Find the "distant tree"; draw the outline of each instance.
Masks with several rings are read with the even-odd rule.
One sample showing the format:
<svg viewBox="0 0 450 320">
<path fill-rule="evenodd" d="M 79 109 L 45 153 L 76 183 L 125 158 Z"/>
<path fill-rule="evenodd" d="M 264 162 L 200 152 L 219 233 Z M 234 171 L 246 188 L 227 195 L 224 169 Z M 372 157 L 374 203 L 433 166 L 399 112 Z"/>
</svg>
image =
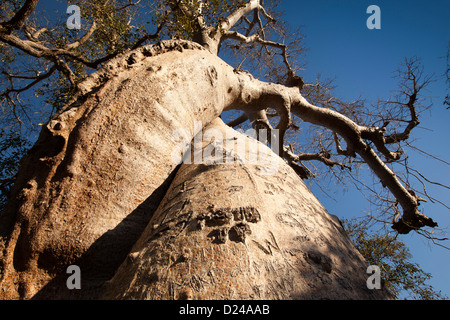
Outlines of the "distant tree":
<svg viewBox="0 0 450 320">
<path fill-rule="evenodd" d="M 423 271 L 419 264 L 412 261 L 412 256 L 408 247 L 396 235 L 391 233 L 373 232 L 367 227 L 368 224 L 357 219 L 343 219 L 342 221 L 345 229 L 356 247 L 370 265 L 375 265 L 380 267 L 385 286 L 396 299 L 403 297 L 421 300 L 449 299 L 439 291 L 437 291 L 430 285 L 425 283 L 432 278 L 432 274 Z"/>
</svg>

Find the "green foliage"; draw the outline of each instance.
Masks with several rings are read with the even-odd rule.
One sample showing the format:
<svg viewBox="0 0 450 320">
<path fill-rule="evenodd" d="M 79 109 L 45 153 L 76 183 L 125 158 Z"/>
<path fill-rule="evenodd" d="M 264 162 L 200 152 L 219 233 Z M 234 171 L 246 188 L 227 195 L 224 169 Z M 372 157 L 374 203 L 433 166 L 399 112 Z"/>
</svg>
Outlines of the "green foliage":
<svg viewBox="0 0 450 320">
<path fill-rule="evenodd" d="M 218 32 L 217 28 L 224 18 L 232 12 L 246 4 L 246 0 L 227 0 L 223 1 L 213 0 L 206 1 L 172 0 L 158 0 L 154 22 L 158 24 L 165 21 L 166 25 L 166 29 L 169 37 L 177 37 L 182 39 L 193 40 L 196 34 L 199 30 L 198 19 L 200 16 L 199 12 L 202 11 L 201 18 L 206 25 L 214 28 L 211 32 Z M 202 6 L 201 11 L 199 6 Z M 169 16 L 166 15 L 170 12 Z"/>
<path fill-rule="evenodd" d="M 1 64 L 5 63 L 8 64 L 13 62 L 14 60 L 14 55 L 13 51 L 10 46 L 7 45 L 3 43 L 0 43 L 0 62 Z"/>
<path fill-rule="evenodd" d="M 380 267 L 383 279 L 386 287 L 393 295 L 397 299 L 405 296 L 412 299 L 423 300 L 447 299 L 440 292 L 436 292 L 432 286 L 426 283 L 432 276 L 421 269 L 420 265 L 411 261 L 412 256 L 408 247 L 393 234 L 384 234 L 377 232 L 371 232 L 368 228 L 367 223 L 355 219 L 351 220 L 344 220 L 343 225 L 355 246 L 370 265 L 375 265 Z"/>
<path fill-rule="evenodd" d="M 76 91 L 76 88 L 68 82 L 66 78 L 60 73 L 58 73 L 53 81 L 46 83 L 37 91 L 37 95 L 41 95 L 45 97 L 45 103 L 52 107 L 52 113 L 61 109 L 73 96 Z M 78 79 L 82 77 L 79 75 L 84 73 L 84 70 L 75 73 Z"/>
<path fill-rule="evenodd" d="M 30 146 L 28 141 L 26 140 L 17 133 L 13 132 L 7 132 L 3 129 L 0 129 L 0 215 L 7 201 L 11 189 L 18 169 L 21 158 L 25 155 Z"/>
<path fill-rule="evenodd" d="M 90 1 L 82 0 L 76 0 L 71 3 L 79 6 L 81 10 L 83 20 L 86 28 L 89 28 L 93 21 L 96 20 L 97 28 L 91 38 L 80 49 L 80 53 L 84 56 L 91 59 L 106 56 L 104 55 L 122 51 L 129 47 L 136 41 L 140 34 L 133 29 L 131 22 L 136 13 L 129 10 L 123 9 L 120 10 L 128 1 L 112 1 L 106 2 L 103 0 L 94 0 Z M 80 37 L 79 31 L 72 31 L 73 38 L 72 41 Z"/>
<path fill-rule="evenodd" d="M 22 3 L 23 1 L 2 0 L 0 4 L 0 21 L 4 21 L 12 17 L 15 11 L 19 7 L 18 2 Z M 14 58 L 13 51 L 10 46 L 0 41 L 0 64 L 13 62 Z"/>
<path fill-rule="evenodd" d="M 26 0 L 2 0 L 0 4 L 0 21 L 9 20 L 14 14 L 16 12 L 21 8 L 25 1 Z"/>
</svg>

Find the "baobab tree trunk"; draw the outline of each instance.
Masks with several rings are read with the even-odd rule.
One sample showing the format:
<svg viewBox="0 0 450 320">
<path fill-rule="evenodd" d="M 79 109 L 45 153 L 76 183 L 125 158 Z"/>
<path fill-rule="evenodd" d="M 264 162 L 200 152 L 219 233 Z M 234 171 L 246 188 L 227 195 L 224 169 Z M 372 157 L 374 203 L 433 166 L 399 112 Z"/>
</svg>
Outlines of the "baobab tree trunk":
<svg viewBox="0 0 450 320">
<path fill-rule="evenodd" d="M 117 57 L 80 84 L 78 94 L 44 126 L 38 141 L 23 161 L 9 202 L 0 219 L 1 254 L 0 259 L 0 299 L 59 298 L 203 298 L 220 285 L 216 298 L 302 298 L 309 297 L 354 298 L 385 298 L 384 293 L 367 291 L 364 262 L 345 236 L 341 228 L 324 210 L 298 177 L 278 159 L 280 171 L 272 177 L 261 178 L 255 167 L 221 167 L 182 166 L 164 203 L 160 204 L 178 168 L 173 152 L 185 153 L 190 143 L 180 145 L 173 134 L 178 129 L 184 129 L 186 141 L 191 141 L 201 128 L 196 123 L 209 124 L 228 108 L 252 103 L 261 91 L 252 86 L 249 75 L 242 75 L 217 57 L 196 44 L 184 41 L 164 41 L 160 45 L 143 47 Z M 77 265 L 81 268 L 82 291 L 69 291 L 65 285 L 67 265 Z M 202 194 L 201 184 L 192 183 L 194 177 L 213 192 Z M 191 182 L 195 191 L 182 192 L 178 189 Z M 224 221 L 217 217 L 218 212 L 224 212 Z M 158 285 L 168 286 L 158 294 Z M 183 278 L 179 278 L 185 269 L 190 271 Z M 224 131 L 223 125 L 215 122 L 217 127 Z M 184 210 L 176 211 L 181 202 Z M 158 205 L 159 210 L 149 225 Z M 190 266 L 201 269 L 194 273 Z M 240 185 L 238 179 L 248 179 Z M 226 268 L 216 269 L 220 263 Z"/>
<path fill-rule="evenodd" d="M 107 283 L 102 297 L 112 299 L 314 299 L 381 299 L 390 297 L 383 291 L 372 291 L 367 288 L 367 265 L 349 240 L 338 219 L 327 212 L 291 167 L 269 149 L 255 140 L 233 130 L 218 119 L 210 124 L 206 130 L 219 130 L 227 143 L 218 145 L 217 135 L 208 135 L 203 139 L 205 148 L 213 141 L 216 145 L 214 155 L 209 158 L 228 158 L 222 163 L 208 163 L 209 152 L 203 153 L 203 164 L 182 164 L 169 190 L 149 224 L 112 280 Z M 238 141 L 244 141 L 246 161 L 238 152 Z M 251 159 L 259 159 L 252 164 L 248 164 Z"/>
<path fill-rule="evenodd" d="M 210 122 L 219 115 L 223 106 L 229 103 L 219 84 L 228 80 L 225 72 L 233 73 L 233 69 L 198 45 L 181 41 L 165 41 L 159 45 L 144 47 L 114 59 L 80 85 L 80 93 L 43 128 L 38 141 L 23 161 L 12 197 L 0 220 L 1 236 L 7 238 L 1 259 L 3 298 L 31 298 L 58 274 L 65 273 L 66 265 L 79 264 L 83 270 L 86 289 L 109 278 L 137 239 L 162 198 L 177 164 L 170 160 L 176 142 L 171 135 L 177 128 L 185 128 L 190 140 L 194 135 L 194 121 Z M 217 72 L 222 73 L 219 81 Z"/>
</svg>

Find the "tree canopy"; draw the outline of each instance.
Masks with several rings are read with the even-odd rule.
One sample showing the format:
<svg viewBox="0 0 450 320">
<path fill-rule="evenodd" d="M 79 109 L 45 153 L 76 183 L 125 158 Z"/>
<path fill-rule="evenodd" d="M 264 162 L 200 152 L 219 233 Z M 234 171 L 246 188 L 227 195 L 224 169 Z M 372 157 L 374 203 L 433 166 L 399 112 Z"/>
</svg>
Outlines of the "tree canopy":
<svg viewBox="0 0 450 320">
<path fill-rule="evenodd" d="M 432 277 L 430 273 L 423 271 L 419 265 L 411 260 L 412 256 L 408 248 L 396 235 L 383 233 L 379 231 L 375 232 L 370 230 L 370 222 L 363 220 L 354 219 L 352 220 L 343 220 L 344 227 L 358 250 L 363 256 L 369 265 L 375 265 L 380 267 L 384 285 L 396 299 L 402 298 L 425 300 L 448 299 L 426 282 Z"/>
</svg>

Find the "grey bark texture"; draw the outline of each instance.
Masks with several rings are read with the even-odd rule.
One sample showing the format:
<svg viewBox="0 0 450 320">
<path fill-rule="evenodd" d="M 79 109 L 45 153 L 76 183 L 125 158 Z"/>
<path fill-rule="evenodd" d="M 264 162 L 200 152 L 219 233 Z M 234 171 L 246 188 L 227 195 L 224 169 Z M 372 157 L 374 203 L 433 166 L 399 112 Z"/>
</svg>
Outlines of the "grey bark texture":
<svg viewBox="0 0 450 320">
<path fill-rule="evenodd" d="M 102 297 L 110 299 L 325 299 L 385 299 L 390 296 L 383 290 L 368 290 L 366 282 L 369 277 L 366 273 L 367 265 L 362 257 L 354 247 L 336 217 L 329 214 L 294 171 L 280 158 L 254 139 L 246 137 L 225 125 L 217 118 L 206 130 L 213 128 L 221 131 L 228 141 L 221 153 L 230 163 L 208 164 L 207 157 L 203 164 L 182 164 L 164 199 L 144 232 L 112 280 L 108 282 Z M 254 164 L 231 163 L 235 159 L 244 157 L 236 156 L 237 144 L 232 142 L 246 140 L 247 155 L 258 155 L 258 162 Z M 276 168 L 276 174 L 270 173 L 270 168 Z"/>
<path fill-rule="evenodd" d="M 189 141 L 197 134 L 195 122 L 200 120 L 205 126 L 218 118 L 221 112 L 232 107 L 256 104 L 267 93 L 269 101 L 279 102 L 276 85 L 263 86 L 249 75 L 240 73 L 200 46 L 186 41 L 165 41 L 158 45 L 142 47 L 119 56 L 81 83 L 79 93 L 44 126 L 38 141 L 22 162 L 11 199 L 0 219 L 0 299 L 119 298 L 123 299 L 240 298 L 290 299 L 299 298 L 388 298 L 387 293 L 367 290 L 364 261 L 345 235 L 338 222 L 328 214 L 299 178 L 278 157 L 279 170 L 278 174 L 261 176 L 260 165 L 178 165 L 170 160 L 177 142 L 172 135 L 177 129 L 185 129 Z M 82 290 L 69 291 L 66 286 L 66 267 L 77 264 L 82 270 Z M 213 125 L 228 134 L 237 134 L 216 120 Z"/>
</svg>

